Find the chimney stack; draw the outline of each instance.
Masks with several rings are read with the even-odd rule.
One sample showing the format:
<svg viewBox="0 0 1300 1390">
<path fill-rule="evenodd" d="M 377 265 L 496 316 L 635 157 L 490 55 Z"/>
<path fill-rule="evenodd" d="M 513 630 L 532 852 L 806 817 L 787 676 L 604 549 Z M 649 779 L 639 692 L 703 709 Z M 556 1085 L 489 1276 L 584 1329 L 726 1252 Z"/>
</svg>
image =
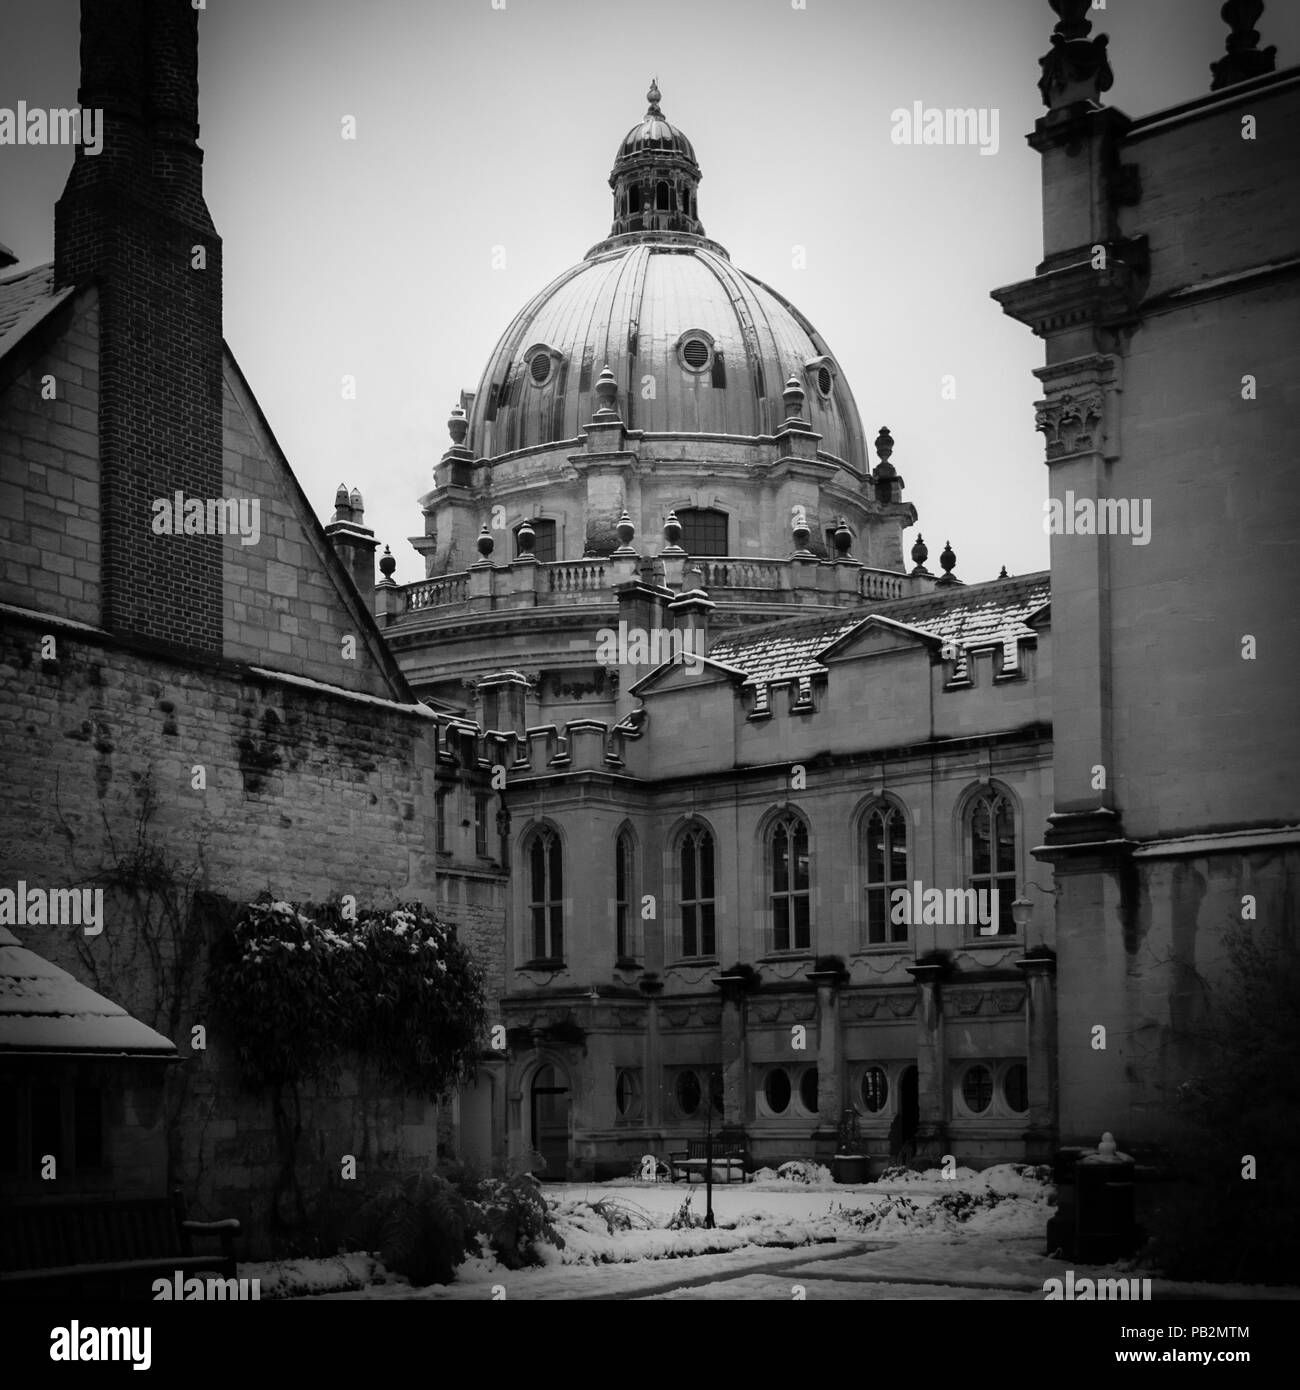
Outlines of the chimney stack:
<svg viewBox="0 0 1300 1390">
<path fill-rule="evenodd" d="M 223 352 L 221 296 L 222 249 L 203 199 L 197 116 L 197 19 L 191 0 L 82 0 L 80 106 L 103 113 L 103 148 L 93 155 L 80 145 L 55 214 L 55 287 L 98 285 L 100 318 L 99 431 L 104 552 L 104 626 L 178 647 L 220 655 L 223 629 L 223 537 L 219 534 L 158 534 L 153 529 L 155 499 L 220 499 L 222 495 Z"/>
</svg>

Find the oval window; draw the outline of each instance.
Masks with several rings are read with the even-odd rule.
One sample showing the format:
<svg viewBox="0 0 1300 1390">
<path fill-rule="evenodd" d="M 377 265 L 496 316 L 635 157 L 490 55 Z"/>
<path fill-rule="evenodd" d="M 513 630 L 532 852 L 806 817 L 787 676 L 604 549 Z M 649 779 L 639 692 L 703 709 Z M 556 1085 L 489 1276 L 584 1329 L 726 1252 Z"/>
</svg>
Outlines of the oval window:
<svg viewBox="0 0 1300 1390">
<path fill-rule="evenodd" d="M 699 1107 L 701 1099 L 701 1088 L 699 1079 L 696 1073 L 690 1070 L 679 1073 L 675 1085 L 675 1096 L 678 1107 L 682 1114 L 688 1116 L 694 1115 Z"/>
<path fill-rule="evenodd" d="M 800 1077 L 799 1088 L 800 1101 L 804 1109 L 812 1114 L 818 1114 L 818 1071 L 816 1067 L 805 1069 Z"/>
<path fill-rule="evenodd" d="M 533 357 L 529 365 L 530 376 L 533 382 L 538 385 L 544 384 L 550 376 L 552 363 L 550 355 L 544 352 L 538 352 Z"/>
<path fill-rule="evenodd" d="M 1022 1114 L 1028 1111 L 1027 1077 L 1027 1067 L 1023 1064 L 1014 1064 L 1006 1070 L 1003 1080 L 1004 1098 L 1009 1109 L 1018 1114 Z"/>
<path fill-rule="evenodd" d="M 691 338 L 684 343 L 682 349 L 682 357 L 688 367 L 696 371 L 702 370 L 708 363 L 710 359 L 710 349 L 708 343 L 699 338 Z"/>
<path fill-rule="evenodd" d="M 993 1091 L 992 1076 L 988 1068 L 981 1065 L 969 1067 L 964 1076 L 962 1083 L 962 1096 L 967 1109 L 973 1113 L 980 1114 L 990 1107 Z"/>
<path fill-rule="evenodd" d="M 832 390 L 833 380 L 830 369 L 823 364 L 817 371 L 817 383 L 820 393 L 824 396 L 829 396 Z"/>
<path fill-rule="evenodd" d="M 870 1067 L 863 1073 L 860 1083 L 860 1092 L 864 1108 L 869 1113 L 878 1113 L 884 1110 L 888 1097 L 888 1083 L 886 1074 L 881 1067 Z"/>
<path fill-rule="evenodd" d="M 792 1092 L 789 1074 L 783 1069 L 777 1068 L 768 1072 L 764 1085 L 764 1095 L 769 1110 L 774 1114 L 782 1114 L 788 1108 Z"/>
</svg>

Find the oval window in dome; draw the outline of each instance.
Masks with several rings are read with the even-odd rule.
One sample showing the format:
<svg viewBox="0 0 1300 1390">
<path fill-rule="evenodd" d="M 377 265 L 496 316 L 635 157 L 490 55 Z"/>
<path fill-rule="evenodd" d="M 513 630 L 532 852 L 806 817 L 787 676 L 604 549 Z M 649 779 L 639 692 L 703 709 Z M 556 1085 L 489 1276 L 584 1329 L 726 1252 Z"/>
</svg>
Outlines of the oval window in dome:
<svg viewBox="0 0 1300 1390">
<path fill-rule="evenodd" d="M 530 376 L 533 382 L 538 385 L 544 384 L 548 379 L 551 373 L 551 359 L 549 354 L 545 352 L 538 352 L 532 358 L 529 365 Z"/>
<path fill-rule="evenodd" d="M 685 363 L 691 370 L 702 371 L 708 364 L 710 360 L 710 347 L 706 341 L 700 338 L 689 338 L 682 346 L 682 357 Z"/>
<path fill-rule="evenodd" d="M 817 376 L 817 383 L 820 393 L 824 396 L 829 396 L 831 393 L 833 382 L 831 371 L 827 366 L 823 365 L 818 369 Z"/>
</svg>

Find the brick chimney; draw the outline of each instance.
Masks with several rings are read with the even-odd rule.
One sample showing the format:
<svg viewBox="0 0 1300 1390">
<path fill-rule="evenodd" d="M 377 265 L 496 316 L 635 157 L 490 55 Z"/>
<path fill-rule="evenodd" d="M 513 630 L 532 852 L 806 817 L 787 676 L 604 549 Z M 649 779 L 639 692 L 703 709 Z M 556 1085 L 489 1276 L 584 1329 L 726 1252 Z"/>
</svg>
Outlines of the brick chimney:
<svg viewBox="0 0 1300 1390">
<path fill-rule="evenodd" d="M 154 498 L 222 498 L 222 250 L 202 194 L 202 153 L 197 144 L 197 17 L 189 0 L 82 0 L 80 106 L 103 111 L 104 144 L 97 156 L 76 145 L 73 166 L 55 212 L 55 287 L 97 284 L 100 298 L 99 418 L 105 627 L 179 647 L 221 653 L 223 537 L 216 535 L 154 534 Z"/>
</svg>

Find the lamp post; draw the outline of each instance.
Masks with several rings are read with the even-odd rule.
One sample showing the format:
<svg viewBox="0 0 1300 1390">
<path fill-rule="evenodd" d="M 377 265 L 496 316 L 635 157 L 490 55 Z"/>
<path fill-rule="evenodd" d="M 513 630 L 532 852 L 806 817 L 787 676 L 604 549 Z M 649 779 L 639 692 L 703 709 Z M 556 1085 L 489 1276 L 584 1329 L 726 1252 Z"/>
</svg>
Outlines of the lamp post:
<svg viewBox="0 0 1300 1390">
<path fill-rule="evenodd" d="M 1031 920 L 1033 913 L 1033 902 L 1023 895 L 1026 888 L 1032 888 L 1045 895 L 1054 897 L 1059 896 L 1061 889 L 1057 887 L 1046 889 L 1031 881 L 1025 880 L 1022 886 L 1020 895 L 1012 902 L 1011 911 L 1013 922 L 1020 928 L 1025 928 Z"/>
<path fill-rule="evenodd" d="M 711 1120 L 713 1100 L 712 1073 L 706 1078 L 706 1143 L 705 1147 L 706 1175 L 706 1210 L 704 1222 L 705 1229 L 714 1229 L 715 1225 L 712 1202 L 712 1174 L 713 1148 Z"/>
</svg>

